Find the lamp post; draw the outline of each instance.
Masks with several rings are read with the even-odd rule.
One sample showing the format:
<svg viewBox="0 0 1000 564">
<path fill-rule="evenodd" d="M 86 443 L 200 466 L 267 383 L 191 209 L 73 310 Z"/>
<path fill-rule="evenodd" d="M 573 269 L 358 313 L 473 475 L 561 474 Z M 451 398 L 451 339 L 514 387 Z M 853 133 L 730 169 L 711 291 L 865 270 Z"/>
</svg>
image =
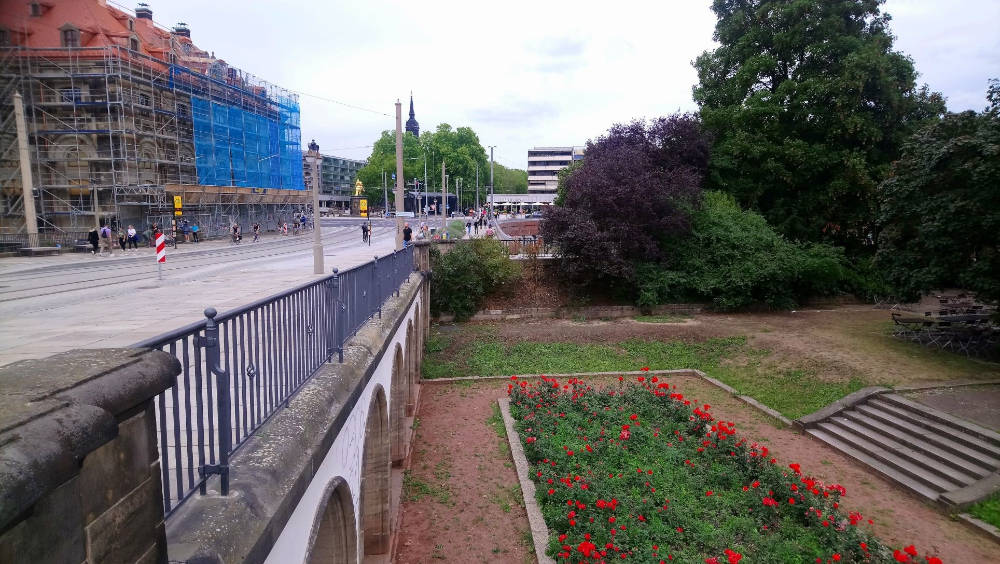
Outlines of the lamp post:
<svg viewBox="0 0 1000 564">
<path fill-rule="evenodd" d="M 493 217 L 494 215 L 494 202 L 495 198 L 494 181 L 494 168 L 493 164 L 494 160 L 493 153 L 495 146 L 489 146 L 490 150 L 490 216 Z"/>
<path fill-rule="evenodd" d="M 312 185 L 313 219 L 314 226 L 313 233 L 313 250 L 314 274 L 324 274 L 324 252 L 321 239 L 321 225 L 319 207 L 319 190 L 320 176 L 319 172 L 320 168 L 321 157 L 318 144 L 313 140 L 309 145 L 309 150 L 306 154 L 306 160 L 312 170 Z"/>
</svg>

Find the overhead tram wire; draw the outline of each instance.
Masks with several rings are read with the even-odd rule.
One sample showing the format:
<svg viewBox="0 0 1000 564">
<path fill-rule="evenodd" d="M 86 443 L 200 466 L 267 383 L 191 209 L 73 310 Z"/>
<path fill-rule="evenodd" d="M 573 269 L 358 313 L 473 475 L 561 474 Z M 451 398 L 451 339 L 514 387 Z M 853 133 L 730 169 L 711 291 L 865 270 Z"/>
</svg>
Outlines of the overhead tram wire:
<svg viewBox="0 0 1000 564">
<path fill-rule="evenodd" d="M 359 106 L 333 99 L 289 88 L 281 87 L 286 91 L 295 93 L 301 96 L 305 96 L 340 105 L 348 108 L 371 113 L 391 118 L 395 117 L 388 113 Z M 128 7 L 114 0 L 107 0 L 108 3 L 128 14 L 135 15 L 134 9 Z M 172 29 L 167 25 L 154 19 L 153 23 L 164 29 Z"/>
</svg>

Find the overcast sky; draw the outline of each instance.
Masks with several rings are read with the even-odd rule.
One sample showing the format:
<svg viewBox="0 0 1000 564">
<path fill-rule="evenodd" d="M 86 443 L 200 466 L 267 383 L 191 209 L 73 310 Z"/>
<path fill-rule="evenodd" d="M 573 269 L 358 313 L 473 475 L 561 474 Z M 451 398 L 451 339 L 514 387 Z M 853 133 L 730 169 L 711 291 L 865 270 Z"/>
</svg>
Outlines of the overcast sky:
<svg viewBox="0 0 1000 564">
<path fill-rule="evenodd" d="M 715 18 L 708 1 L 678 0 L 599 2 L 508 1 L 504 2 L 430 1 L 391 2 L 379 0 L 291 3 L 254 0 L 148 0 L 156 22 L 168 27 L 182 21 L 190 25 L 193 42 L 231 64 L 288 89 L 377 110 L 390 116 L 353 109 L 305 95 L 301 96 L 303 146 L 315 137 L 323 153 L 365 159 L 381 130 L 394 128 L 394 101 L 402 99 L 405 122 L 409 92 L 413 91 L 416 115 L 423 131 L 443 122 L 475 129 L 483 145 L 496 145 L 496 161 L 523 169 L 530 146 L 582 144 L 606 131 L 612 123 L 696 109 L 690 93 L 697 78 L 690 61 L 711 47 Z M 922 82 L 947 96 L 949 110 L 983 109 L 987 78 L 1000 76 L 1000 0 L 888 0 L 883 9 L 892 15 L 896 49 L 913 56 Z"/>
</svg>

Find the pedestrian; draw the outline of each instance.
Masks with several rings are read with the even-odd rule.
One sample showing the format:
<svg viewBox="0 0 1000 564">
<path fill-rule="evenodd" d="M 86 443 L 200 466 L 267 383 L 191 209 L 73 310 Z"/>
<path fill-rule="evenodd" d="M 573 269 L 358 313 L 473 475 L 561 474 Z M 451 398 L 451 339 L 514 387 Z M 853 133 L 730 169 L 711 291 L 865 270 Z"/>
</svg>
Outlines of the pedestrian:
<svg viewBox="0 0 1000 564">
<path fill-rule="evenodd" d="M 259 241 L 260 231 L 260 224 L 258 223 L 254 223 L 252 227 L 254 236 L 253 241 L 255 243 Z"/>
<path fill-rule="evenodd" d="M 307 218 L 305 214 L 302 214 L 300 218 L 301 226 L 302 231 L 304 232 L 306 228 L 307 224 Z"/>
<path fill-rule="evenodd" d="M 199 241 L 199 227 L 196 223 L 191 226 L 191 230 L 193 241 L 193 242 L 198 243 Z"/>
<path fill-rule="evenodd" d="M 472 230 L 472 224 L 471 219 L 467 217 L 466 220 L 466 229 L 467 235 L 471 236 Z"/>
<path fill-rule="evenodd" d="M 411 243 L 412 235 L 412 230 L 408 223 L 404 223 L 403 236 L 403 246 L 404 248 L 408 247 Z"/>
<path fill-rule="evenodd" d="M 127 239 L 130 250 L 137 251 L 137 239 L 138 235 L 136 230 L 133 225 L 129 225 L 127 231 Z"/>
<path fill-rule="evenodd" d="M 92 255 L 97 255 L 99 246 L 99 235 L 96 227 L 92 228 L 88 234 L 88 241 L 92 247 Z"/>
<path fill-rule="evenodd" d="M 240 240 L 240 230 L 238 224 L 234 223 L 231 228 L 231 234 L 232 244 L 239 244 Z"/>
<path fill-rule="evenodd" d="M 369 238 L 368 226 L 367 223 L 362 223 L 361 227 L 363 244 L 364 243 L 368 242 Z"/>
<path fill-rule="evenodd" d="M 119 229 L 118 234 L 118 242 L 121 249 L 122 253 L 126 252 L 126 232 Z"/>
<path fill-rule="evenodd" d="M 112 233 L 109 226 L 105 225 L 100 229 L 100 237 L 101 255 L 102 257 L 106 251 L 109 256 L 114 256 L 112 241 Z"/>
</svg>

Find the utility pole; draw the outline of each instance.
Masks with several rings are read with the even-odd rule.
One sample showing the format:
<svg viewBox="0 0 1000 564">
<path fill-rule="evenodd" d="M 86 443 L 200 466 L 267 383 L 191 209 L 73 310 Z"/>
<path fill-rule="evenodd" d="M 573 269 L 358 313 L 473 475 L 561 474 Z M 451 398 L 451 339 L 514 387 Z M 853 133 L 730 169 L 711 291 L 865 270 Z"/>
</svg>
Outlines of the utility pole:
<svg viewBox="0 0 1000 564">
<path fill-rule="evenodd" d="M 479 187 L 479 168 L 477 162 L 476 167 L 476 193 L 475 208 L 477 212 L 480 208 Z"/>
<path fill-rule="evenodd" d="M 319 201 L 319 195 L 321 176 L 320 170 L 321 170 L 322 157 L 319 153 L 318 146 L 314 142 L 310 144 L 310 149 L 306 154 L 306 160 L 311 165 L 313 178 L 312 187 L 313 213 L 313 246 L 314 274 L 324 274 L 324 252 L 321 237 L 321 227 Z"/>
<path fill-rule="evenodd" d="M 403 208 L 403 143 L 401 111 L 401 103 L 397 98 L 396 107 L 396 184 L 394 192 L 394 198 L 396 225 L 396 243 L 395 248 L 397 251 L 403 248 L 403 219 L 400 213 Z"/>
<path fill-rule="evenodd" d="M 442 162 L 441 176 L 442 186 L 442 200 L 440 208 L 440 212 L 442 217 L 442 227 L 444 230 L 442 233 L 442 239 L 447 229 L 447 217 L 445 211 L 447 198 L 446 175 L 445 171 L 446 171 L 444 159 Z"/>
<path fill-rule="evenodd" d="M 490 202 L 490 217 L 494 216 L 495 195 L 494 184 L 494 158 L 493 153 L 495 146 L 490 146 L 490 195 L 491 193 Z"/>
<path fill-rule="evenodd" d="M 428 215 L 427 211 L 427 192 L 429 188 L 427 184 L 427 157 L 425 151 L 424 158 L 424 184 L 423 188 L 424 196 L 424 200 L 423 211 L 424 215 Z"/>
<path fill-rule="evenodd" d="M 30 157 L 22 97 L 19 92 L 15 92 L 13 97 L 19 152 L 19 165 L 21 173 L 22 192 L 25 226 L 28 237 L 28 247 L 39 247 L 38 229 L 33 194 L 33 182 L 30 163 Z"/>
</svg>

